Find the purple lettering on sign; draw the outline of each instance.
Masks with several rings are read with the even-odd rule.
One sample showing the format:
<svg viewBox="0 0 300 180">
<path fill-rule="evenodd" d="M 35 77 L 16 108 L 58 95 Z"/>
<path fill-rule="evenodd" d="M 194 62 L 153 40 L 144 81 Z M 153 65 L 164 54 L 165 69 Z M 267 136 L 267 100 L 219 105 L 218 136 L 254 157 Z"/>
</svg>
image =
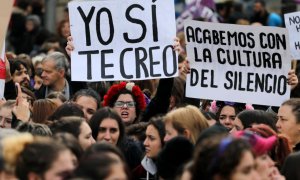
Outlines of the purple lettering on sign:
<svg viewBox="0 0 300 180">
<path fill-rule="evenodd" d="M 189 4 L 177 19 L 176 21 L 177 25 L 177 32 L 183 31 L 184 26 L 184 22 L 185 20 L 189 20 L 197 18 L 202 18 L 209 22 L 219 22 L 217 14 L 214 12 L 215 8 L 215 4 L 213 0 L 195 0 Z"/>
</svg>

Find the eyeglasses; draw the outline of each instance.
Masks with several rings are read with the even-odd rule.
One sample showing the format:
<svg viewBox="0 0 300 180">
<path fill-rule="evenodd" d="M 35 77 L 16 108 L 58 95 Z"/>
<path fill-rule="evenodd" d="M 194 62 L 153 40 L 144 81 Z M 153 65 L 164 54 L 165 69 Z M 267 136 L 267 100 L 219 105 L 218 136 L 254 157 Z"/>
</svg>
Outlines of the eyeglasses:
<svg viewBox="0 0 300 180">
<path fill-rule="evenodd" d="M 120 108 L 124 107 L 125 103 L 126 105 L 126 107 L 130 108 L 134 108 L 135 106 L 135 102 L 133 101 L 123 102 L 125 101 L 116 101 L 114 105 L 114 107 L 116 107 Z"/>
</svg>

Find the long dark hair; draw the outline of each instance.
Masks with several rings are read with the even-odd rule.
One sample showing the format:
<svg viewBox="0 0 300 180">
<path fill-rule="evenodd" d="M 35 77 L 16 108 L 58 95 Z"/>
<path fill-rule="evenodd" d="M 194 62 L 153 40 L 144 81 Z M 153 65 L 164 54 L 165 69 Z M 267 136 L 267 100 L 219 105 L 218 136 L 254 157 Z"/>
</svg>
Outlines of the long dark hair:
<svg viewBox="0 0 300 180">
<path fill-rule="evenodd" d="M 125 138 L 125 127 L 121 118 L 117 113 L 116 111 L 109 107 L 104 107 L 95 112 L 95 113 L 91 118 L 89 124 L 92 130 L 92 135 L 94 139 L 97 139 L 98 134 L 99 130 L 99 127 L 103 120 L 107 118 L 110 118 L 116 121 L 118 125 L 120 133 L 119 132 L 119 136 L 117 144 L 118 147 L 121 147 L 124 142 Z"/>
<path fill-rule="evenodd" d="M 277 131 L 276 125 L 275 124 L 277 117 L 271 113 L 266 112 L 261 110 L 246 110 L 248 111 L 243 111 L 238 114 L 237 117 L 238 118 L 239 118 L 241 122 L 244 127 L 244 129 L 249 128 L 251 128 L 253 124 L 265 124 L 272 128 L 275 131 Z"/>
<path fill-rule="evenodd" d="M 229 179 L 229 178 L 233 171 L 239 164 L 244 153 L 248 151 L 251 152 L 251 146 L 245 141 L 241 139 L 237 139 L 230 137 L 224 137 L 224 135 L 216 136 L 209 138 L 198 144 L 194 152 L 194 162 L 191 168 L 192 180 L 204 179 L 207 180 L 212 180 L 215 175 L 220 175 L 224 179 Z"/>
<path fill-rule="evenodd" d="M 123 165 L 123 169 L 126 174 L 127 178 L 129 177 L 129 173 L 126 169 L 126 166 L 124 162 L 121 162 L 116 159 L 108 154 L 106 153 L 102 153 L 104 154 L 92 154 L 86 157 L 82 158 L 78 167 L 75 171 L 74 174 L 76 180 L 76 178 L 83 179 L 106 179 L 111 174 L 112 170 L 112 165 L 121 163 Z"/>
<path fill-rule="evenodd" d="M 160 137 L 161 144 L 162 146 L 164 145 L 165 129 L 165 125 L 163 121 L 163 117 L 161 116 L 156 116 L 154 117 L 153 117 L 150 119 L 148 124 L 147 127 L 150 125 L 153 125 L 158 132 Z"/>
<path fill-rule="evenodd" d="M 74 116 L 70 116 L 68 117 L 64 117 L 59 120 L 54 121 L 50 126 L 50 128 L 53 133 L 54 134 L 58 133 L 62 133 L 66 132 L 71 134 L 76 138 L 78 139 L 79 136 L 81 131 L 80 128 L 83 122 L 85 122 L 85 119 L 80 117 Z"/>
</svg>

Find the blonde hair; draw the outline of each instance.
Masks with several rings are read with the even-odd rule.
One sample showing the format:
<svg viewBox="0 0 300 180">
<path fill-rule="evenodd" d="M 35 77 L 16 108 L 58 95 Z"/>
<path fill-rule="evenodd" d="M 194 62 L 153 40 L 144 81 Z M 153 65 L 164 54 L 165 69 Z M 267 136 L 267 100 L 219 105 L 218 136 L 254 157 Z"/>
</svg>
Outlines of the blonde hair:
<svg viewBox="0 0 300 180">
<path fill-rule="evenodd" d="M 42 176 L 51 168 L 54 161 L 58 158 L 60 153 L 64 151 L 68 151 L 71 153 L 69 149 L 65 145 L 60 142 L 58 142 L 53 139 L 48 137 L 34 136 L 30 134 L 26 133 L 27 134 L 22 134 L 4 139 L 3 144 L 3 152 L 5 167 L 8 172 L 14 173 L 17 178 L 27 180 L 30 173 L 34 173 L 40 176 Z"/>
<path fill-rule="evenodd" d="M 17 160 L 20 154 L 24 149 L 26 145 L 31 143 L 34 141 L 34 137 L 31 134 L 27 133 L 21 133 L 23 134 L 19 134 L 5 138 L 2 140 L 2 144 L 3 148 L 2 151 L 5 162 L 5 166 L 6 170 L 12 173 L 14 173 L 16 168 Z"/>
<path fill-rule="evenodd" d="M 203 114 L 201 113 L 199 109 L 194 106 L 190 105 L 187 105 L 189 106 L 179 108 L 172 111 L 168 113 L 167 114 L 164 118 L 164 122 L 167 123 L 172 123 L 172 124 L 175 130 L 176 129 L 179 134 L 183 134 L 184 130 L 189 130 L 191 133 L 191 137 L 188 139 L 194 144 L 195 144 L 198 137 L 203 130 L 209 127 L 207 120 Z"/>
</svg>

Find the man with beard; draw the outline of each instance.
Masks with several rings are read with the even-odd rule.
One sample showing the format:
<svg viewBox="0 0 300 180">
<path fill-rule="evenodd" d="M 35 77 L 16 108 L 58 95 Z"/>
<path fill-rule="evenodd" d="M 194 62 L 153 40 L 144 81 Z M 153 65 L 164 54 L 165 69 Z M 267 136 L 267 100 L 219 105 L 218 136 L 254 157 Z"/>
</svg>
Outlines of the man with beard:
<svg viewBox="0 0 300 180">
<path fill-rule="evenodd" d="M 253 10 L 253 15 L 251 18 L 251 23 L 259 22 L 260 23 L 265 26 L 275 26 L 280 27 L 283 25 L 283 21 L 281 17 L 277 14 L 273 12 L 271 13 L 268 12 L 266 8 L 266 5 L 264 0 L 255 0 Z"/>
<path fill-rule="evenodd" d="M 12 60 L 9 60 L 10 67 L 6 70 L 10 72 L 10 78 L 6 80 L 4 93 L 4 97 L 8 100 L 9 99 L 16 99 L 17 95 L 15 89 L 15 83 L 19 83 L 20 85 L 29 89 L 31 89 L 30 84 L 30 78 L 28 72 L 28 67 L 26 63 L 20 60 L 16 59 Z"/>
</svg>

